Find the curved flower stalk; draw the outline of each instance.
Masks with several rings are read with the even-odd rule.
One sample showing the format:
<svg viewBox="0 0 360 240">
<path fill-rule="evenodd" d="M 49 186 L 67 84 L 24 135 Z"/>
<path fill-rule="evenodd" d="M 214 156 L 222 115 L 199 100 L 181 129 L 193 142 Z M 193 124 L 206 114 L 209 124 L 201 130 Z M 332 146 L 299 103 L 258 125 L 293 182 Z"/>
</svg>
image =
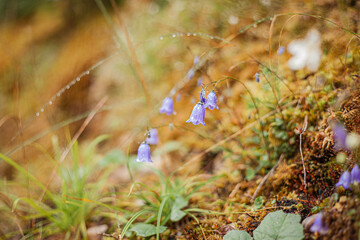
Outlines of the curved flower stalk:
<svg viewBox="0 0 360 240">
<path fill-rule="evenodd" d="M 350 185 L 351 181 L 351 176 L 349 172 L 347 171 L 345 171 L 341 176 L 339 180 L 336 184 L 335 186 L 338 187 L 342 186 L 345 190 L 350 189 L 351 189 Z"/>
<path fill-rule="evenodd" d="M 200 102 L 204 104 L 205 104 L 206 100 L 206 94 L 204 89 L 202 89 L 200 95 Z"/>
<path fill-rule="evenodd" d="M 320 48 L 321 44 L 321 37 L 319 32 L 315 29 L 311 29 L 307 34 L 306 38 L 292 41 L 288 46 L 288 52 L 294 56 L 288 61 L 289 68 L 294 71 L 299 70 L 305 67 L 311 71 L 315 72 L 319 67 L 322 53 Z"/>
<path fill-rule="evenodd" d="M 212 110 L 216 108 L 216 109 L 220 109 L 219 108 L 217 105 L 217 99 L 216 95 L 214 91 L 211 91 L 208 95 L 206 100 L 205 107 L 205 108 L 209 108 L 207 109 Z"/>
<path fill-rule="evenodd" d="M 159 143 L 158 130 L 155 128 L 149 130 L 148 135 L 145 141 L 149 144 L 151 145 L 155 145 Z"/>
<path fill-rule="evenodd" d="M 173 99 L 171 97 L 167 97 L 163 100 L 162 105 L 160 109 L 160 113 L 166 113 L 168 115 L 174 114 L 174 108 L 173 104 L 174 106 Z"/>
<path fill-rule="evenodd" d="M 210 83 L 207 85 L 211 84 L 215 84 L 214 88 L 214 90 L 218 83 L 225 81 L 226 80 L 231 80 L 236 81 L 241 84 L 248 93 L 252 102 L 253 103 L 256 110 L 256 116 L 258 123 L 259 121 L 260 129 L 262 131 L 260 131 L 262 138 L 263 139 L 267 154 L 270 160 L 271 156 L 271 153 L 269 147 L 268 139 L 265 136 L 264 131 L 264 127 L 262 122 L 260 118 L 260 112 L 255 100 L 255 99 L 252 93 L 249 89 L 242 81 L 238 79 L 233 77 L 228 76 L 224 78 Z"/>
<path fill-rule="evenodd" d="M 137 157 L 135 161 L 136 162 L 152 162 L 151 157 L 150 147 L 148 143 L 144 142 L 142 142 L 139 147 L 138 150 Z"/>
<path fill-rule="evenodd" d="M 193 109 L 190 118 L 185 122 L 191 122 L 195 125 L 201 124 L 205 126 L 206 126 L 205 121 L 204 123 L 205 115 L 205 110 L 204 103 L 200 102 L 196 104 Z"/>
<path fill-rule="evenodd" d="M 312 225 L 310 229 L 310 231 L 314 233 L 316 232 L 320 234 L 324 234 L 326 233 L 328 229 L 326 225 L 327 224 L 324 224 L 322 220 L 323 216 L 323 213 L 320 212 L 316 217 L 313 224 Z"/>
</svg>

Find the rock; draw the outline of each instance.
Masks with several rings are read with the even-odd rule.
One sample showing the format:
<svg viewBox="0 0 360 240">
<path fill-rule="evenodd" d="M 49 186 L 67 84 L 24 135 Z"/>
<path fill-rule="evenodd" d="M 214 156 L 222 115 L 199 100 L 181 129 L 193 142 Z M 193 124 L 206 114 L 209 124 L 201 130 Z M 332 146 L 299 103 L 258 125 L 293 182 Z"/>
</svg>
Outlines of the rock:
<svg viewBox="0 0 360 240">
<path fill-rule="evenodd" d="M 89 239 L 92 240 L 96 240 L 101 239 L 101 235 L 107 231 L 108 227 L 106 224 L 101 225 L 95 226 L 94 226 L 87 229 L 87 234 Z"/>
</svg>

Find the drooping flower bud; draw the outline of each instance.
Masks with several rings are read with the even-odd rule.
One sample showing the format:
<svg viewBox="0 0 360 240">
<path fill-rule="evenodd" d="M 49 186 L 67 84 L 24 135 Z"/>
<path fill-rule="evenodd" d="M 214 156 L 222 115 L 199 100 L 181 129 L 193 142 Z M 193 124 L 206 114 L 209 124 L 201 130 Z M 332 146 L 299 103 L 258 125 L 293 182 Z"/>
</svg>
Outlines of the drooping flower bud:
<svg viewBox="0 0 360 240">
<path fill-rule="evenodd" d="M 201 86 L 202 82 L 203 82 L 203 78 L 201 77 L 200 76 L 197 82 L 197 86 Z"/>
<path fill-rule="evenodd" d="M 345 171 L 341 176 L 339 180 L 336 184 L 335 186 L 338 187 L 342 186 L 345 190 L 350 189 L 351 176 L 349 172 L 347 171 Z"/>
<path fill-rule="evenodd" d="M 194 77 L 195 74 L 195 70 L 192 68 L 188 71 L 187 75 L 190 80 Z"/>
<path fill-rule="evenodd" d="M 162 105 L 160 109 L 160 113 L 167 113 L 165 114 L 170 115 L 174 113 L 173 99 L 171 97 L 167 97 L 163 100 Z"/>
<path fill-rule="evenodd" d="M 211 91 L 208 95 L 206 101 L 205 108 L 209 108 L 207 109 L 212 110 L 216 108 L 217 109 L 219 109 L 217 105 L 217 99 L 216 95 L 214 91 Z"/>
<path fill-rule="evenodd" d="M 159 143 L 158 132 L 159 131 L 155 128 L 149 130 L 148 135 L 146 139 L 146 142 L 151 145 L 155 145 Z"/>
<path fill-rule="evenodd" d="M 206 126 L 205 121 L 204 123 L 205 115 L 205 108 L 203 103 L 201 102 L 200 102 L 196 104 L 193 109 L 190 118 L 185 122 L 191 122 L 195 125 L 201 124 L 205 126 Z"/>
<path fill-rule="evenodd" d="M 152 162 L 151 159 L 150 146 L 146 142 L 142 142 L 139 147 L 138 150 L 137 157 L 135 161 L 136 162 Z"/>
<path fill-rule="evenodd" d="M 255 79 L 258 84 L 260 81 L 260 74 L 257 72 L 255 75 Z"/>
<path fill-rule="evenodd" d="M 285 51 L 285 50 L 284 46 L 280 46 L 277 51 L 277 55 L 279 55 L 279 56 L 283 54 Z"/>
<path fill-rule="evenodd" d="M 310 231 L 314 233 L 317 232 L 320 234 L 324 234 L 326 233 L 328 229 L 326 225 L 327 224 L 324 224 L 322 220 L 323 216 L 323 213 L 320 212 L 316 217 L 313 224 L 312 225 L 310 229 Z"/>
<path fill-rule="evenodd" d="M 199 56 L 195 56 L 193 63 L 193 65 L 197 65 L 198 64 L 200 59 Z"/>
</svg>

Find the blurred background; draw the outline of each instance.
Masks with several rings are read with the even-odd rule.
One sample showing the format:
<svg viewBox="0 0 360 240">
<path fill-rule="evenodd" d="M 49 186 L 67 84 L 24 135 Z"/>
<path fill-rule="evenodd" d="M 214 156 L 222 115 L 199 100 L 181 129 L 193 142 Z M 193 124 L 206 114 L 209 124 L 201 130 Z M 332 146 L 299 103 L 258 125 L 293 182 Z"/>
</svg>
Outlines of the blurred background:
<svg viewBox="0 0 360 240">
<path fill-rule="evenodd" d="M 168 173 L 188 160 L 192 156 L 237 131 L 255 116 L 255 109 L 249 105 L 249 99 L 241 85 L 228 82 L 219 87 L 219 112 L 211 111 L 206 117 L 207 128 L 186 124 L 194 104 L 198 101 L 201 87 L 196 84 L 199 77 L 203 77 L 205 84 L 231 74 L 247 83 L 249 88 L 255 92 L 261 87 L 255 82 L 254 75 L 258 70 L 258 64 L 248 63 L 249 55 L 265 62 L 269 61 L 269 45 L 272 49 L 272 61 L 278 70 L 294 82 L 295 77 L 285 64 L 291 55 L 276 56 L 276 50 L 281 46 L 286 46 L 293 40 L 304 36 L 311 27 L 321 31 L 323 50 L 327 58 L 337 59 L 321 70 L 325 76 L 328 69 L 337 64 L 347 45 L 351 47 L 358 43 L 349 42 L 351 37 L 327 22 L 305 16 L 279 17 L 274 24 L 270 46 L 269 39 L 270 19 L 250 27 L 245 33 L 240 30 L 260 19 L 270 17 L 276 14 L 300 12 L 324 16 L 355 32 L 359 31 L 359 2 L 354 0 L 320 0 L 316 1 L 258 0 L 241 1 L 229 0 L 196 1 L 186 0 L 117 0 L 112 2 L 107 0 L 0 0 L 0 152 L 11 158 L 30 172 L 41 182 L 46 182 L 54 166 L 47 154 L 54 155 L 53 144 L 56 138 L 62 150 L 66 147 L 85 119 L 103 97 L 109 98 L 78 138 L 79 146 L 87 146 L 91 140 L 102 134 L 111 134 L 110 138 L 99 145 L 98 151 L 100 155 L 115 149 L 125 154 L 129 148 L 130 155 L 134 156 L 146 130 L 152 127 L 165 126 L 159 129 L 161 145 L 155 152 L 153 162 Z M 158 113 L 162 101 L 176 84 L 185 79 L 196 55 L 204 60 L 204 67 L 173 96 L 180 94 L 180 100 L 175 102 L 176 115 L 166 116 Z M 4 161 L 0 161 L 0 175 L 2 179 L 22 183 L 25 177 Z M 123 166 L 111 179 L 116 184 L 127 184 L 130 178 Z M 38 187 L 21 184 L 15 190 L 19 196 L 30 193 L 38 197 Z M 234 169 L 234 165 L 223 163 L 219 169 L 203 162 L 198 165 L 209 172 Z M 235 169 L 245 173 L 244 163 L 251 162 L 252 157 L 246 155 L 235 163 Z M 229 142 L 227 146 L 234 151 L 241 151 L 239 141 Z M 50 183 L 51 190 L 59 187 L 59 178 Z M 206 157 L 213 159 L 219 154 L 215 152 Z M 305 77 L 307 72 L 299 72 L 297 76 Z M 251 137 L 254 133 L 244 133 L 243 137 Z M 237 159 L 242 153 L 231 155 Z M 269 98 L 266 94 L 258 99 Z M 169 124 L 181 127 L 170 128 Z M 141 74 L 135 62 L 139 63 Z M 279 91 L 286 89 L 280 85 Z M 261 113 L 267 111 L 265 105 Z M 219 49 L 210 55 L 214 49 Z"/>
</svg>

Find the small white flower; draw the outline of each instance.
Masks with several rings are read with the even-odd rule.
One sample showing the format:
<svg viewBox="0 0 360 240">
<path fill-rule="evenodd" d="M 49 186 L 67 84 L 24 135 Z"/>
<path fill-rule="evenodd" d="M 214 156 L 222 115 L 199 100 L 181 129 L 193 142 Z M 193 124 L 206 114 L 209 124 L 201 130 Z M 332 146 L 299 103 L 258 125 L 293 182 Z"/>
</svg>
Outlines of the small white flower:
<svg viewBox="0 0 360 240">
<path fill-rule="evenodd" d="M 234 25 L 238 24 L 239 20 L 238 17 L 231 15 L 230 15 L 228 19 L 229 24 Z"/>
<path fill-rule="evenodd" d="M 307 36 L 303 39 L 295 40 L 291 42 L 288 46 L 288 52 L 294 56 L 288 61 L 288 65 L 291 70 L 298 70 L 307 67 L 308 70 L 312 71 L 316 71 L 320 65 L 321 55 L 321 48 L 320 50 L 321 42 L 321 37 L 319 32 L 315 29 L 311 29 L 307 34 Z"/>
<path fill-rule="evenodd" d="M 351 133 L 347 135 L 346 140 L 346 146 L 351 149 L 356 149 L 360 144 L 360 136 L 358 134 L 354 133 Z"/>
</svg>

